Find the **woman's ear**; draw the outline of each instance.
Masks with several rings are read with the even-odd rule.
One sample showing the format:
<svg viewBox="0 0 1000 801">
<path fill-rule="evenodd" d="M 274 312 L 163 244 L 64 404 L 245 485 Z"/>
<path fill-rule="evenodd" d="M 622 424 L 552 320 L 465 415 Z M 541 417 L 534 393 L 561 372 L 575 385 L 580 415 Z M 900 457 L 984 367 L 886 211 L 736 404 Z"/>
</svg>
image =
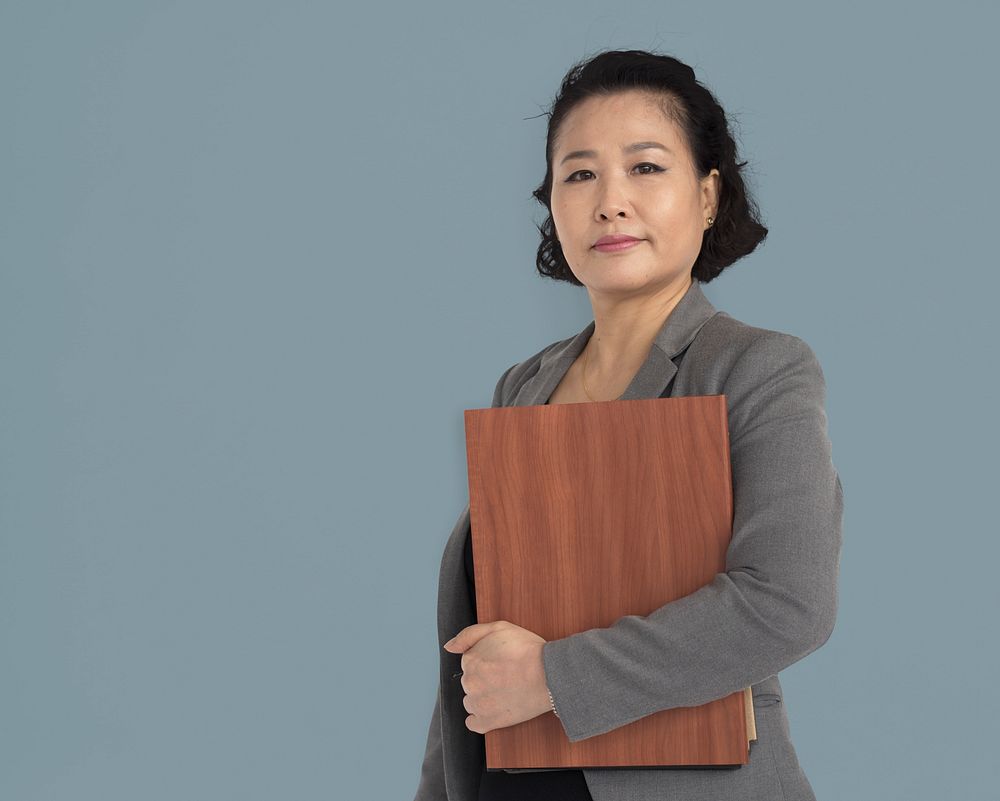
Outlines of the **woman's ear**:
<svg viewBox="0 0 1000 801">
<path fill-rule="evenodd" d="M 706 176 L 701 180 L 703 199 L 703 211 L 705 217 L 717 218 L 718 207 L 721 188 L 721 175 L 718 169 L 712 168 Z"/>
</svg>

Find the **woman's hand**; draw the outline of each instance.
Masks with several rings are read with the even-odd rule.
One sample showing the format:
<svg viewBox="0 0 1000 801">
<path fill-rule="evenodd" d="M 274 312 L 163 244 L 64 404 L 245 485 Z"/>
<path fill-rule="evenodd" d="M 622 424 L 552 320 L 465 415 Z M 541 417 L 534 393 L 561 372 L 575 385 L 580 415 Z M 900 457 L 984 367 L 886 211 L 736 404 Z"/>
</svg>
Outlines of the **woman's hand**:
<svg viewBox="0 0 1000 801">
<path fill-rule="evenodd" d="M 506 727 L 531 719 L 551 710 L 542 659 L 542 646 L 546 641 L 537 634 L 507 621 L 474 624 L 463 629 L 443 647 L 451 653 L 461 653 L 462 687 L 465 692 L 464 705 L 469 714 L 465 725 L 472 731 L 484 734 L 494 729 Z"/>
</svg>

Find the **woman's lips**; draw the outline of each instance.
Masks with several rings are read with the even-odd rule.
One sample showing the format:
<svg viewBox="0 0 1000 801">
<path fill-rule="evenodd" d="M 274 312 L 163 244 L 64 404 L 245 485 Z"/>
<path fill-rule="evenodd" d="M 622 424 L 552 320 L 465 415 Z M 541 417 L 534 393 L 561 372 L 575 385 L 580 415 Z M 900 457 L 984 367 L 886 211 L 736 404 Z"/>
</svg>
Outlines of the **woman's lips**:
<svg viewBox="0 0 1000 801">
<path fill-rule="evenodd" d="M 627 250 L 639 244 L 645 240 L 637 239 L 619 242 L 595 245 L 594 249 L 604 252 L 615 252 Z"/>
</svg>

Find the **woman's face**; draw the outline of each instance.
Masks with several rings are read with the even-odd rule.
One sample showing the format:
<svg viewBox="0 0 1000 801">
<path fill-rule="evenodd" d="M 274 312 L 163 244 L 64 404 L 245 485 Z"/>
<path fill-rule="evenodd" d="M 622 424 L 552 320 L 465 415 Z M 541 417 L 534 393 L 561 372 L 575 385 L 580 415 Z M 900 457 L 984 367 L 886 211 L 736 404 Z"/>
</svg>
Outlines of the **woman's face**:
<svg viewBox="0 0 1000 801">
<path fill-rule="evenodd" d="M 681 129 L 660 110 L 655 95 L 632 90 L 605 97 L 592 97 L 580 103 L 564 119 L 558 132 L 552 159 L 553 178 L 551 208 L 556 234 L 566 259 L 576 277 L 592 292 L 618 294 L 644 294 L 668 287 L 687 285 L 692 267 L 700 251 L 707 218 L 716 214 L 720 177 L 717 169 L 699 181 Z M 601 237 L 623 233 L 641 240 L 624 250 L 601 250 L 594 247 Z"/>
</svg>

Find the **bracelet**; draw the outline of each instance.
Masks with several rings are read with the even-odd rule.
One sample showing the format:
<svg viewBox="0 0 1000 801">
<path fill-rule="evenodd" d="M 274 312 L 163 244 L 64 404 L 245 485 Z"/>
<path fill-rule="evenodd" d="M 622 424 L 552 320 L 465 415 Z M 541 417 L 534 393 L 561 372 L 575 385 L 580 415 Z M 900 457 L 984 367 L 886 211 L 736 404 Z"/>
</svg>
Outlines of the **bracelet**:
<svg viewBox="0 0 1000 801">
<path fill-rule="evenodd" d="M 555 715 L 558 719 L 560 717 L 556 709 L 553 697 L 550 690 L 547 690 L 551 708 L 551 710 Z"/>
</svg>

